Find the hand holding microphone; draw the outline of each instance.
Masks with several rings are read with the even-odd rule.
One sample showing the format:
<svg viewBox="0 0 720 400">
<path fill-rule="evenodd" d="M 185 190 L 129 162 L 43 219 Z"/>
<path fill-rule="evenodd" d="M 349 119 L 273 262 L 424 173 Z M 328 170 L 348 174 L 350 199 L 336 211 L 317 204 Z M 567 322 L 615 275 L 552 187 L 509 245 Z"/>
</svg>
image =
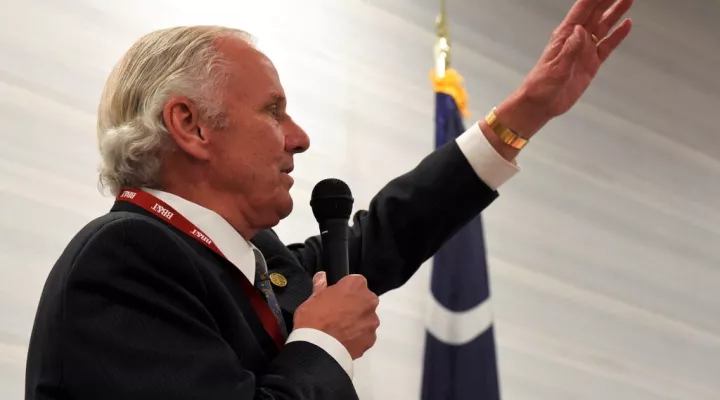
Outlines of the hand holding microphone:
<svg viewBox="0 0 720 400">
<path fill-rule="evenodd" d="M 376 331 L 380 323 L 376 310 L 380 299 L 368 288 L 366 278 L 357 274 L 349 275 L 348 248 L 348 223 L 354 201 L 349 188 L 344 182 L 336 179 L 327 179 L 318 183 L 313 190 L 311 198 L 311 207 L 320 227 L 322 243 L 322 261 L 321 270 L 313 278 L 313 295 L 296 310 L 294 325 L 296 329 L 305 327 L 320 330 L 330 335 L 343 344 L 353 359 L 357 359 L 373 346 L 376 340 Z"/>
<path fill-rule="evenodd" d="M 313 295 L 296 310 L 294 323 L 295 329 L 304 328 L 313 328 L 329 334 L 343 344 L 353 359 L 357 359 L 373 346 L 377 338 L 376 331 L 380 323 L 376 310 L 379 303 L 379 297 L 369 290 L 366 279 L 360 275 L 349 275 L 341 279 L 337 284 L 327 287 L 323 279 L 323 272 L 319 272 L 314 280 Z"/>
</svg>

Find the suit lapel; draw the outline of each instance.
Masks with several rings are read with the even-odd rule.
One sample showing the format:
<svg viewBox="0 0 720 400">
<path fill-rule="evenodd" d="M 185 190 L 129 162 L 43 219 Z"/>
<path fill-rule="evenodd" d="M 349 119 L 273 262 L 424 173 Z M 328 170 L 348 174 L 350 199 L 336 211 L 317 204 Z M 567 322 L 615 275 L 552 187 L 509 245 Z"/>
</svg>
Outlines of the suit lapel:
<svg viewBox="0 0 720 400">
<path fill-rule="evenodd" d="M 288 327 L 291 327 L 292 317 L 298 306 L 308 299 L 312 293 L 312 281 L 307 273 L 298 261 L 272 230 L 264 230 L 259 232 L 251 241 L 262 253 L 266 260 L 269 273 L 276 273 L 282 275 L 288 283 L 284 286 L 273 285 L 273 290 L 283 311 L 287 314 L 285 320 L 289 322 Z"/>
<path fill-rule="evenodd" d="M 128 212 L 142 215 L 157 221 L 177 233 L 180 238 L 196 252 L 198 256 L 215 266 L 213 270 L 228 289 L 229 294 L 234 298 L 235 302 L 244 315 L 246 323 L 256 336 L 262 349 L 269 358 L 275 357 L 278 350 L 271 337 L 265 330 L 260 319 L 251 305 L 241 287 L 241 280 L 246 279 L 240 270 L 232 263 L 201 244 L 196 240 L 185 234 L 170 224 L 140 207 L 130 203 L 119 201 L 112 207 L 111 212 Z M 236 349 L 240 353 L 242 349 Z"/>
<path fill-rule="evenodd" d="M 264 230 L 259 232 L 251 241 L 262 253 L 265 258 L 268 268 L 268 272 L 281 274 L 288 283 L 284 286 L 273 285 L 273 289 L 284 315 L 287 327 L 291 329 L 293 320 L 293 316 L 298 306 L 308 299 L 312 293 L 312 280 L 299 262 L 281 241 L 275 232 L 271 230 Z M 233 264 L 217 255 L 203 246 L 199 245 L 197 241 L 178 231 L 171 225 L 166 223 L 140 207 L 130 203 L 118 201 L 113 206 L 111 211 L 121 211 L 132 212 L 145 215 L 158 221 L 178 232 L 180 237 L 190 245 L 201 253 L 209 252 L 223 264 L 224 273 L 229 273 L 228 269 L 235 271 L 238 279 L 243 278 L 241 273 Z"/>
</svg>

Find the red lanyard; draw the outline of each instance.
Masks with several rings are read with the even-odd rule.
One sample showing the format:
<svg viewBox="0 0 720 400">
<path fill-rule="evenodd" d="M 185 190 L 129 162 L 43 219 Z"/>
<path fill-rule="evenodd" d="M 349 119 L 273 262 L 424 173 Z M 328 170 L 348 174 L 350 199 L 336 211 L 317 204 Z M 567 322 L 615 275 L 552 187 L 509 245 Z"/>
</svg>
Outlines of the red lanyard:
<svg viewBox="0 0 720 400">
<path fill-rule="evenodd" d="M 167 204 L 151 194 L 144 191 L 131 188 L 122 189 L 116 200 L 132 203 L 150 212 L 201 243 L 222 257 L 227 259 L 211 239 L 203 232 L 178 212 Z M 265 329 L 275 342 L 279 349 L 283 347 L 284 341 L 278 321 L 263 295 L 258 292 L 252 283 L 243 276 L 241 280 L 243 289 L 249 298 L 256 313 L 259 317 Z"/>
</svg>

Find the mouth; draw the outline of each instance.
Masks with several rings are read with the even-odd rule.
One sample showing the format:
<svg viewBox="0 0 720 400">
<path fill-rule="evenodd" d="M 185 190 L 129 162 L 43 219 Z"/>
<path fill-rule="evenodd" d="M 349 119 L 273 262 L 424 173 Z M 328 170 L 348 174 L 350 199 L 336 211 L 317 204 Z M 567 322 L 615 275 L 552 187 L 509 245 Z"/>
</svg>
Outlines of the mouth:
<svg viewBox="0 0 720 400">
<path fill-rule="evenodd" d="M 290 176 L 290 174 L 294 169 L 293 165 L 288 168 L 282 169 L 281 172 L 286 178 L 289 182 L 289 186 L 292 187 L 294 183 L 294 179 Z"/>
</svg>

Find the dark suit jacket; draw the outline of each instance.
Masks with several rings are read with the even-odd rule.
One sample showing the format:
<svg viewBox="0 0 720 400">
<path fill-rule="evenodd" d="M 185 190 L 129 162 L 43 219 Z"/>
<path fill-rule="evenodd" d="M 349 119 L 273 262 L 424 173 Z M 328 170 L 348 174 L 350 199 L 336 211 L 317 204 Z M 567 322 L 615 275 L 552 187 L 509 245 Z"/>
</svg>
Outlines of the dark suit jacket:
<svg viewBox="0 0 720 400">
<path fill-rule="evenodd" d="M 91 222 L 74 237 L 51 270 L 40 301 L 30 343 L 26 375 L 26 399 L 31 400 L 65 399 L 82 400 L 131 400 L 357 399 L 352 382 L 338 363 L 320 348 L 307 342 L 292 342 L 277 351 L 240 287 L 241 273 L 230 263 L 161 220 L 131 204 L 118 201 L 109 213 Z M 392 181 L 374 197 L 369 208 L 354 215 L 349 244 L 351 272 L 365 275 L 371 289 L 379 295 L 404 284 L 422 264 L 457 230 L 492 202 L 498 196 L 478 178 L 454 142 L 429 155 L 413 171 Z M 311 276 L 321 269 L 321 240 L 317 237 L 285 247 L 272 230 L 260 232 L 252 241 L 266 257 L 269 270 L 282 273 L 290 282 L 283 288 L 274 287 L 290 329 L 294 310 L 311 295 Z"/>
</svg>

